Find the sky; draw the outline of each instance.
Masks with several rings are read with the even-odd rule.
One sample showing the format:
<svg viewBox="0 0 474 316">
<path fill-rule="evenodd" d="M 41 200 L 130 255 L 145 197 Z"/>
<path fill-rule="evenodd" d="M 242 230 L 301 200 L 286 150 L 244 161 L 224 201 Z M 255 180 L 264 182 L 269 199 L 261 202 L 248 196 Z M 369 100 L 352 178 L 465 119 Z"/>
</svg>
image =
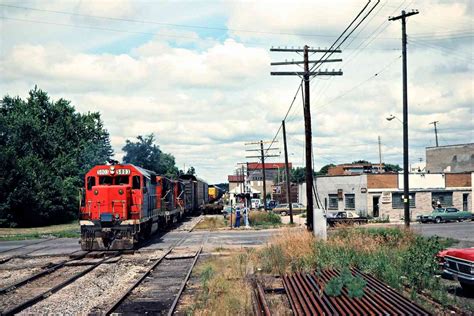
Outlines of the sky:
<svg viewBox="0 0 474 316">
<path fill-rule="evenodd" d="M 48 92 L 52 99 L 67 98 L 79 112 L 100 112 L 110 135 L 116 159 L 122 160 L 124 141 L 153 132 L 161 149 L 174 155 L 179 168 L 194 166 L 199 176 L 211 183 L 224 182 L 240 163 L 250 161 L 247 142 L 276 140 L 273 153 L 282 155 L 267 160 L 271 162 L 283 162 L 283 145 L 280 125 L 291 104 L 295 100 L 286 120 L 289 157 L 294 166 L 304 166 L 304 129 L 302 95 L 296 94 L 301 79 L 294 76 L 271 76 L 269 72 L 297 70 L 299 66 L 270 66 L 271 62 L 303 59 L 300 54 L 271 52 L 270 47 L 330 47 L 367 2 L 359 0 L 314 1 L 198 1 L 104 0 L 30 0 L 16 1 L 0 0 L 0 94 L 25 97 L 35 85 Z M 401 21 L 388 22 L 388 17 L 399 15 L 401 10 L 419 9 L 419 14 L 408 18 L 408 79 L 410 164 L 425 159 L 425 147 L 436 145 L 432 121 L 438 121 L 439 145 L 474 142 L 473 2 L 449 0 L 381 0 L 370 15 L 331 58 L 341 58 L 342 62 L 324 64 L 321 69 L 342 70 L 343 76 L 318 76 L 312 79 L 310 98 L 312 119 L 314 164 L 317 170 L 326 164 L 346 163 L 362 159 L 378 163 L 379 155 L 378 136 L 381 140 L 382 161 L 402 164 L 402 92 Z M 321 54 L 314 54 L 310 60 L 321 58 Z M 399 119 L 385 120 L 393 114 Z"/>
</svg>

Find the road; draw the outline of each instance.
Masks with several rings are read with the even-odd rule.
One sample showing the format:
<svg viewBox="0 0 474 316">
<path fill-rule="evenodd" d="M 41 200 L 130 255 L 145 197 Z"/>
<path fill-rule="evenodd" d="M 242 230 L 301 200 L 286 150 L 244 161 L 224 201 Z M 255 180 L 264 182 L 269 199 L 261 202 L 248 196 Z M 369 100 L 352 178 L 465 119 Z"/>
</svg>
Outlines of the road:
<svg viewBox="0 0 474 316">
<path fill-rule="evenodd" d="M 469 222 L 455 222 L 435 224 L 421 224 L 417 223 L 412 225 L 413 229 L 417 232 L 425 236 L 437 236 L 456 239 L 461 242 L 455 246 L 458 247 L 474 247 L 474 221 Z"/>
<path fill-rule="evenodd" d="M 191 232 L 179 231 L 172 231 L 155 235 L 151 241 L 141 247 L 139 250 L 143 251 L 155 249 L 167 249 L 186 236 L 186 238 L 182 245 L 185 246 L 199 245 L 205 240 L 204 250 L 211 252 L 216 248 L 220 248 L 251 247 L 265 244 L 279 230 L 271 229 L 269 230 L 251 230 L 247 231 L 243 230 L 223 231 L 195 231 Z M 58 239 L 38 240 L 4 241 L 0 242 L 0 259 L 7 256 L 28 254 L 28 256 L 56 256 L 68 254 L 80 250 L 80 246 L 77 238 L 56 238 Z"/>
</svg>

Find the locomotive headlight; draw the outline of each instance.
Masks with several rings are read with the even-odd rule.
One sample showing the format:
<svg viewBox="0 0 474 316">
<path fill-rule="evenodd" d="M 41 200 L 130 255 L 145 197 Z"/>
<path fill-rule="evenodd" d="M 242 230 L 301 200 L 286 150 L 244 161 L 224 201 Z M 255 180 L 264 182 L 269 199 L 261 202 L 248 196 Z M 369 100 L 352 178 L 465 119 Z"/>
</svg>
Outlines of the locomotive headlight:
<svg viewBox="0 0 474 316">
<path fill-rule="evenodd" d="M 121 196 L 124 192 L 122 189 L 119 189 L 118 192 Z"/>
<path fill-rule="evenodd" d="M 115 214 L 115 218 L 118 220 L 120 218 L 119 214 Z"/>
<path fill-rule="evenodd" d="M 94 194 L 97 195 L 98 195 L 99 191 L 98 193 L 98 190 L 94 190 Z"/>
</svg>

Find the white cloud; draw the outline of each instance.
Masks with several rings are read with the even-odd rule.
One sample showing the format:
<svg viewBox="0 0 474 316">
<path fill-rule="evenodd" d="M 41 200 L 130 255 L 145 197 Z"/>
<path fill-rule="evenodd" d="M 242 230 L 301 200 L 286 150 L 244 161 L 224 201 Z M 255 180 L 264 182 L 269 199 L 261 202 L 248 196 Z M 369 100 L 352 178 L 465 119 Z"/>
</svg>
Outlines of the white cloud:
<svg viewBox="0 0 474 316">
<path fill-rule="evenodd" d="M 225 181 L 237 163 L 245 160 L 244 142 L 265 139 L 272 140 L 300 82 L 298 77 L 270 77 L 270 62 L 292 58 L 299 59 L 300 55 L 269 53 L 270 45 L 295 45 L 328 46 L 362 6 L 361 2 L 339 0 L 322 5 L 313 1 L 293 3 L 285 1 L 225 2 L 210 5 L 190 2 L 169 3 L 86 1 L 51 2 L 43 6 L 34 1 L 22 5 L 78 13 L 188 25 L 213 25 L 257 32 L 238 32 L 119 21 L 9 9 L 3 12 L 9 16 L 61 23 L 127 30 L 135 33 L 124 33 L 8 21 L 1 21 L 0 92 L 24 96 L 36 84 L 56 99 L 62 97 L 71 100 L 80 112 L 101 111 L 118 159 L 125 141 L 139 135 L 154 133 L 162 149 L 175 155 L 178 165 L 195 166 L 199 175 L 213 182 Z M 316 168 L 331 162 L 346 162 L 359 159 L 378 160 L 377 136 L 381 135 L 383 155 L 389 162 L 401 163 L 401 124 L 396 120 L 389 122 L 385 119 L 391 112 L 401 119 L 401 93 L 400 24 L 385 22 L 388 16 L 399 11 L 405 1 L 381 1 L 380 9 L 360 35 L 340 54 L 344 61 L 333 68 L 343 67 L 344 77 L 319 78 L 312 83 L 311 98 Z M 473 142 L 473 102 L 474 98 L 472 62 L 463 62 L 472 58 L 472 37 L 452 43 L 432 41 L 452 31 L 472 28 L 472 13 L 466 11 L 469 1 L 445 2 L 420 1 L 415 4 L 421 13 L 409 20 L 409 34 L 413 43 L 409 43 L 409 82 L 411 159 L 415 160 L 423 156 L 424 146 L 434 143 L 431 121 L 440 120 L 441 143 Z M 290 158 L 295 164 L 303 164 L 304 133 L 303 129 L 301 95 L 298 95 L 287 122 Z M 377 30 L 384 30 L 378 38 L 366 47 L 367 37 Z M 448 59 L 443 45 L 456 45 L 455 55 Z M 319 36 L 270 35 L 266 31 L 275 33 L 314 34 Z M 428 37 L 417 37 L 417 33 Z"/>
</svg>

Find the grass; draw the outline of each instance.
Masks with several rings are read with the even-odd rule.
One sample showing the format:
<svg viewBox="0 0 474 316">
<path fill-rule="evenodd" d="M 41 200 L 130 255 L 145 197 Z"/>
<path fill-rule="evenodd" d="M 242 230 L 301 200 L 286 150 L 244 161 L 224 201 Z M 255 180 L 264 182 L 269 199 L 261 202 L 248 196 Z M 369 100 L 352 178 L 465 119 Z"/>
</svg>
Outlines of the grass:
<svg viewBox="0 0 474 316">
<path fill-rule="evenodd" d="M 231 257 L 213 257 L 198 265 L 195 270 L 199 277 L 200 283 L 198 292 L 192 305 L 188 307 L 187 314 L 190 315 L 248 315 L 253 314 L 251 296 L 251 287 L 245 279 L 252 271 L 248 257 L 252 255 L 252 251 L 246 252 L 240 252 Z"/>
<path fill-rule="evenodd" d="M 220 216 L 216 216 L 218 217 L 205 217 L 198 223 L 194 229 L 197 230 L 216 230 L 222 228 L 227 227 L 230 225 L 227 219 L 225 219 Z"/>
<path fill-rule="evenodd" d="M 80 230 L 79 225 L 77 221 L 67 224 L 54 225 L 50 226 L 39 227 L 29 228 L 0 228 L 0 241 L 15 240 L 35 239 L 55 237 L 58 238 L 76 238 L 80 236 Z"/>
</svg>

